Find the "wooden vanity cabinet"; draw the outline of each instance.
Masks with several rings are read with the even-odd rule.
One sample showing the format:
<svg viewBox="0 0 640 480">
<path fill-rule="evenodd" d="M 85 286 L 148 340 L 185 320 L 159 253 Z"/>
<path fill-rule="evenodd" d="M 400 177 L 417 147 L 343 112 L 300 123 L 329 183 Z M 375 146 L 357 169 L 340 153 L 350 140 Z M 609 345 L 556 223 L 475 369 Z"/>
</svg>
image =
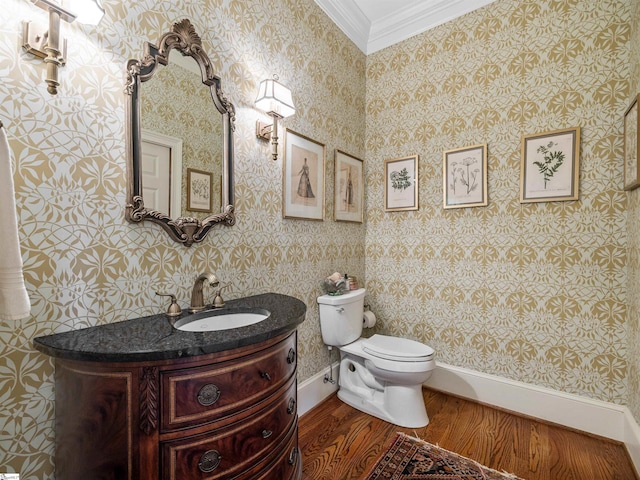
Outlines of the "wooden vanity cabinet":
<svg viewBox="0 0 640 480">
<path fill-rule="evenodd" d="M 168 479 L 172 480 L 255 479 L 292 480 L 301 478 L 301 460 L 297 442 L 297 364 L 296 331 L 260 343 L 222 352 L 181 359 L 133 363 L 82 362 L 56 358 L 56 480 L 126 479 L 135 480 Z"/>
</svg>

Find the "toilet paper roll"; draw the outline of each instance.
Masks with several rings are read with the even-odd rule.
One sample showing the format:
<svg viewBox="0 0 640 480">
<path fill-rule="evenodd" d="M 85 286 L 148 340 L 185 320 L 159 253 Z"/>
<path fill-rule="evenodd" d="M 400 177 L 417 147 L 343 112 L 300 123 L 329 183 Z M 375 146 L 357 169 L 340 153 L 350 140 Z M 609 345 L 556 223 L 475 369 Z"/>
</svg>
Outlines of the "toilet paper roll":
<svg viewBox="0 0 640 480">
<path fill-rule="evenodd" d="M 369 311 L 365 311 L 363 314 L 363 327 L 366 328 L 372 328 L 376 323 L 376 318 L 373 312 Z"/>
</svg>

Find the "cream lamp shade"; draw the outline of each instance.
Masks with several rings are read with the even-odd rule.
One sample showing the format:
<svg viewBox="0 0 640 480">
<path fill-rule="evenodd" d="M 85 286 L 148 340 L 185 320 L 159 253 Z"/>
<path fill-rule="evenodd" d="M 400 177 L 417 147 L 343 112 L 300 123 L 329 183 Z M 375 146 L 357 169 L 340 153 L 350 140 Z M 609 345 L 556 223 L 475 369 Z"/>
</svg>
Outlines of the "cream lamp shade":
<svg viewBox="0 0 640 480">
<path fill-rule="evenodd" d="M 271 79 L 266 79 L 261 82 L 259 86 L 259 91 L 255 103 L 257 108 L 264 111 L 271 116 L 276 116 L 280 118 L 285 118 L 295 114 L 295 107 L 293 103 L 291 90 L 279 82 L 276 75 Z"/>
</svg>

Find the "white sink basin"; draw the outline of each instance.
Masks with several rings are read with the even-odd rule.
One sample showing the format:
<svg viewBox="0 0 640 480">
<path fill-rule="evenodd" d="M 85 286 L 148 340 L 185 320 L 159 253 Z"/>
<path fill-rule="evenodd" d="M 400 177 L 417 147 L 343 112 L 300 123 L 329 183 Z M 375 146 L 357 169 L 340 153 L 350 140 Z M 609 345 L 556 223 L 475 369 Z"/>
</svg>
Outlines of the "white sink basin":
<svg viewBox="0 0 640 480">
<path fill-rule="evenodd" d="M 181 318 L 174 323 L 174 327 L 179 330 L 193 332 L 217 331 L 233 329 L 255 324 L 269 318 L 270 314 L 267 310 L 256 309 L 253 311 L 210 311 L 198 313 Z"/>
</svg>

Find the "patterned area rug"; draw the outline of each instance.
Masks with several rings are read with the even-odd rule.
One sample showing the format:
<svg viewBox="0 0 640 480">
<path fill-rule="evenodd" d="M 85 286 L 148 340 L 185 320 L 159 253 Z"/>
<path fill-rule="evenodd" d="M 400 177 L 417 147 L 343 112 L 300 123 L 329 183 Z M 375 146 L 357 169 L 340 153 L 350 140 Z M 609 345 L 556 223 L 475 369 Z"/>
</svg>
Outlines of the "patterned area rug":
<svg viewBox="0 0 640 480">
<path fill-rule="evenodd" d="M 477 480 L 523 480 L 513 475 L 499 472 L 483 466 L 472 460 L 440 448 L 418 439 L 399 433 L 391 446 L 377 462 L 365 480 Z"/>
</svg>

